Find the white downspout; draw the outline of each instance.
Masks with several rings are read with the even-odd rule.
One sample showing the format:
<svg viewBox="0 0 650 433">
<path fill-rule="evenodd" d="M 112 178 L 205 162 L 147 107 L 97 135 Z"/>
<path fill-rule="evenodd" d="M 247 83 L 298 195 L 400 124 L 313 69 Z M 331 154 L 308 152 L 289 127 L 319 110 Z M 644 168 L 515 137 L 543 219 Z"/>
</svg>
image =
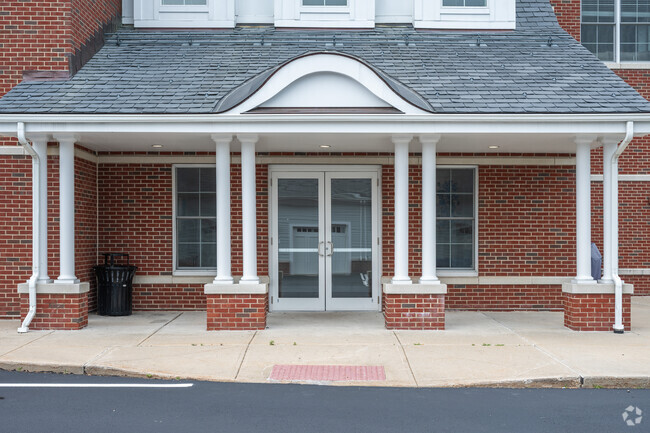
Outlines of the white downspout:
<svg viewBox="0 0 650 433">
<path fill-rule="evenodd" d="M 612 156 L 611 161 L 612 189 L 611 187 L 612 201 L 612 216 L 611 220 L 612 246 L 611 250 L 612 276 L 615 286 L 615 322 L 613 326 L 614 333 L 624 333 L 624 327 L 622 317 L 622 293 L 623 289 L 622 285 L 622 281 L 618 274 L 619 269 L 618 256 L 618 249 L 619 245 L 618 240 L 618 160 L 620 156 L 625 150 L 634 136 L 634 122 L 629 120 L 626 124 L 626 133 L 625 137 Z"/>
<path fill-rule="evenodd" d="M 20 333 L 24 333 L 28 332 L 30 324 L 36 313 L 36 282 L 39 276 L 39 258 L 40 254 L 39 250 L 40 238 L 39 222 L 40 218 L 40 210 L 39 206 L 40 200 L 40 158 L 25 137 L 25 124 L 22 122 L 17 122 L 17 137 L 20 144 L 32 158 L 32 167 L 33 171 L 32 178 L 33 233 L 32 237 L 33 255 L 33 273 L 28 283 L 29 303 L 29 310 L 21 326 L 16 330 Z"/>
</svg>

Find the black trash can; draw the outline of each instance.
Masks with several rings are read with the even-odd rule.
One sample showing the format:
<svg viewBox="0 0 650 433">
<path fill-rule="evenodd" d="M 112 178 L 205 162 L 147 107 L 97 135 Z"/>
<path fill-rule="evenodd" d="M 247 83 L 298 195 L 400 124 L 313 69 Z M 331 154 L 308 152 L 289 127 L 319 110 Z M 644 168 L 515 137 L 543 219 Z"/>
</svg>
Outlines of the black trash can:
<svg viewBox="0 0 650 433">
<path fill-rule="evenodd" d="M 129 265 L 129 255 L 118 253 L 104 253 L 105 263 L 93 267 L 97 281 L 97 306 L 99 315 L 118 316 L 132 315 L 132 304 L 133 278 L 137 267 Z M 126 264 L 116 264 L 115 259 L 118 258 L 125 259 Z"/>
</svg>

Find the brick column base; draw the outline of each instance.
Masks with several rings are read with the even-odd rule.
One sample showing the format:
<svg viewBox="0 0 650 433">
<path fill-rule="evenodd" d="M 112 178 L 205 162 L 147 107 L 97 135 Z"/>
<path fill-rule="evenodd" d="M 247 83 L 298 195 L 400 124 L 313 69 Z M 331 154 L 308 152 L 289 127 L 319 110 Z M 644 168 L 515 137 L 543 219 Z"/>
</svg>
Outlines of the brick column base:
<svg viewBox="0 0 650 433">
<path fill-rule="evenodd" d="M 613 294 L 593 293 L 577 294 L 573 293 L 563 293 L 564 313 L 564 326 L 572 330 L 579 331 L 613 331 L 612 326 L 615 320 L 615 297 Z M 631 330 L 631 295 L 623 293 L 623 323 L 625 331 Z"/>
<path fill-rule="evenodd" d="M 86 327 L 88 323 L 88 292 L 83 293 L 71 294 L 51 294 L 41 293 L 37 294 L 36 314 L 31 323 L 29 328 L 33 330 L 77 330 Z M 20 294 L 21 308 L 21 324 L 29 310 L 29 294 Z"/>
<path fill-rule="evenodd" d="M 207 330 L 258 330 L 265 329 L 268 306 L 268 296 L 257 294 L 207 294 Z"/>
<path fill-rule="evenodd" d="M 445 294 L 390 294 L 384 293 L 384 312 L 386 328 L 391 329 L 436 330 L 440 330 L 445 329 Z"/>
</svg>

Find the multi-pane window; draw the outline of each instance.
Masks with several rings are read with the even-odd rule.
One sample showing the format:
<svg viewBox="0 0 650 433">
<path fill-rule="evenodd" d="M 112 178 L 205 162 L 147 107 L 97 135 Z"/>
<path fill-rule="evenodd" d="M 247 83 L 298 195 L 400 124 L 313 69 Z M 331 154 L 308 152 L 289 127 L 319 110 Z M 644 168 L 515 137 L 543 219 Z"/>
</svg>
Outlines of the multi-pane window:
<svg viewBox="0 0 650 433">
<path fill-rule="evenodd" d="M 621 0 L 621 24 L 620 28 L 621 48 L 621 61 L 650 61 L 650 0 Z"/>
<path fill-rule="evenodd" d="M 302 0 L 302 5 L 305 6 L 347 6 L 348 4 L 348 0 Z"/>
<path fill-rule="evenodd" d="M 617 38 L 616 19 L 616 5 L 615 0 L 582 0 L 581 29 L 581 43 L 603 61 L 650 61 L 650 0 L 621 0 L 620 21 L 620 37 Z M 616 59 L 616 50 L 617 44 L 620 51 L 620 59 Z"/>
<path fill-rule="evenodd" d="M 460 269 L 473 270 L 475 266 L 475 170 L 471 168 L 439 168 L 436 175 L 437 185 L 437 219 L 436 226 L 437 248 L 437 267 L 443 269 Z"/>
<path fill-rule="evenodd" d="M 441 4 L 445 7 L 486 7 L 487 0 L 443 0 Z"/>
<path fill-rule="evenodd" d="M 215 167 L 176 167 L 176 211 L 175 216 L 176 232 L 176 270 L 216 270 L 216 176 Z"/>
<path fill-rule="evenodd" d="M 207 4 L 207 0 L 162 0 L 162 5 L 167 6 L 204 6 Z"/>
</svg>

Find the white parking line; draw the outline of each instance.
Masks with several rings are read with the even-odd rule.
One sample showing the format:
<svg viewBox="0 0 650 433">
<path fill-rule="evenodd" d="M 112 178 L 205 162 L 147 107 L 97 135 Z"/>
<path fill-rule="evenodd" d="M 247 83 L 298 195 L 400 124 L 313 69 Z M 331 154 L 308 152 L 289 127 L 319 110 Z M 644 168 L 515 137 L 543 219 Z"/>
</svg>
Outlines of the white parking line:
<svg viewBox="0 0 650 433">
<path fill-rule="evenodd" d="M 193 386 L 193 383 L 167 384 L 104 384 L 82 383 L 78 384 L 72 383 L 0 383 L 0 388 L 188 388 Z"/>
</svg>

